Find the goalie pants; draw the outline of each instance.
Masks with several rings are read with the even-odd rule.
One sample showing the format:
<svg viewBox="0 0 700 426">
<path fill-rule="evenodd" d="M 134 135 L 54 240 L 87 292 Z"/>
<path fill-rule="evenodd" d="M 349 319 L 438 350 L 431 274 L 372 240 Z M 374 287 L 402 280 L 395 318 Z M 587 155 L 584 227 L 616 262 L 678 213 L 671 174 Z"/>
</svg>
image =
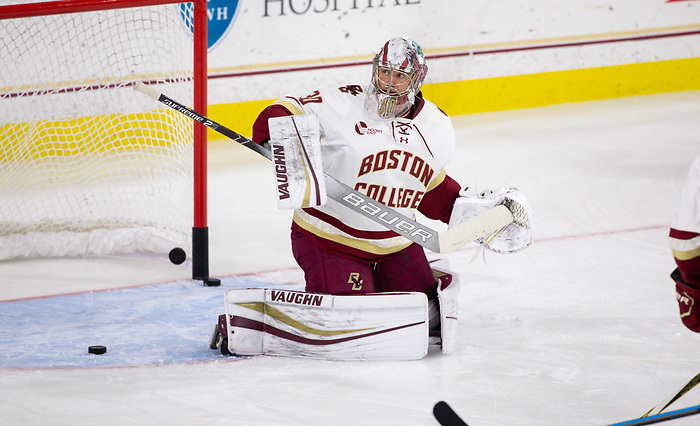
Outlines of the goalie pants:
<svg viewBox="0 0 700 426">
<path fill-rule="evenodd" d="M 293 229 L 291 237 L 293 254 L 298 264 L 304 272 L 307 292 L 322 293 L 335 295 L 376 293 L 381 292 L 424 292 L 430 299 L 436 296 L 436 281 L 422 247 L 414 244 L 386 259 L 376 263 L 366 263 L 345 258 L 323 251 L 301 232 Z"/>
</svg>

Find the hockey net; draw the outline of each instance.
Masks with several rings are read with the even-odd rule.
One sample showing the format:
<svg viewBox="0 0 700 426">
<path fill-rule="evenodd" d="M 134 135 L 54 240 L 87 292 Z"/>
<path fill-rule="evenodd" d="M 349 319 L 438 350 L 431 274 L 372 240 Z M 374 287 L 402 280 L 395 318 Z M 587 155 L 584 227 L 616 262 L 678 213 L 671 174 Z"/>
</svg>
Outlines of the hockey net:
<svg viewBox="0 0 700 426">
<path fill-rule="evenodd" d="M 0 259 L 32 257 L 100 255 L 140 251 L 167 252 L 174 247 L 182 247 L 190 254 L 193 208 L 193 125 L 191 120 L 154 102 L 133 90 L 133 82 L 141 80 L 191 105 L 193 101 L 193 42 L 190 3 L 127 7 L 122 3 L 121 8 L 83 12 L 7 18 L 0 6 L 0 105 L 0 251 Z M 36 4 L 22 4 L 22 10 L 36 14 Z M 0 5 L 17 5 L 17 1 L 0 1 Z"/>
</svg>

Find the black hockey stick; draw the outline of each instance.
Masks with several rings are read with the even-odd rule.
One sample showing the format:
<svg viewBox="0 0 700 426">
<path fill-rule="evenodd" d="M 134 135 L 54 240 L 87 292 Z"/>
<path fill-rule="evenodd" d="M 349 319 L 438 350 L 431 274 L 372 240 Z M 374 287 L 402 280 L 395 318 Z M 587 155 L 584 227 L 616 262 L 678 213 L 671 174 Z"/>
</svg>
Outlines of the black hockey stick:
<svg viewBox="0 0 700 426">
<path fill-rule="evenodd" d="M 438 401 L 435 405 L 433 409 L 433 413 L 437 421 L 443 426 L 468 426 L 447 403 L 443 401 Z"/>
<path fill-rule="evenodd" d="M 452 251 L 498 230 L 513 221 L 513 216 L 506 206 L 500 205 L 451 229 L 439 232 L 404 215 L 380 203 L 344 184 L 324 173 L 327 195 L 334 200 L 352 210 L 422 246 L 436 253 L 444 253 Z M 247 138 L 204 116 L 138 81 L 134 88 L 173 109 L 214 130 L 271 160 L 272 154 L 270 149 L 257 144 Z"/>
</svg>

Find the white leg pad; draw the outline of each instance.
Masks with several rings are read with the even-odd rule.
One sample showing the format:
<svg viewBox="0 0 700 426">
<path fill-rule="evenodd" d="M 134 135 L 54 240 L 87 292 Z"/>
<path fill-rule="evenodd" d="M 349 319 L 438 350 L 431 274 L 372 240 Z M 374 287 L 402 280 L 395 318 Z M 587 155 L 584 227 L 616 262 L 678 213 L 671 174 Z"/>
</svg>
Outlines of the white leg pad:
<svg viewBox="0 0 700 426">
<path fill-rule="evenodd" d="M 265 289 L 244 289 L 236 291 L 234 300 L 242 302 L 237 302 L 229 303 L 228 291 L 225 296 L 226 304 L 226 311 L 228 323 L 227 332 L 229 352 L 241 355 L 259 355 L 264 353 L 263 346 L 263 332 L 262 334 L 265 313 L 262 309 L 265 299 Z"/>
<path fill-rule="evenodd" d="M 458 297 L 460 290 L 459 276 L 436 264 L 432 264 L 433 273 L 438 281 L 438 289 L 437 289 L 440 314 L 441 342 L 442 352 L 446 354 L 454 351 L 456 347 L 456 343 L 458 322 Z"/>
<path fill-rule="evenodd" d="M 242 290 L 228 290 L 225 294 L 228 348 L 231 353 L 242 355 L 274 355 L 339 360 L 401 360 L 420 359 L 428 353 L 428 298 L 422 293 L 385 293 L 366 295 L 338 296 L 272 289 L 246 289 Z"/>
</svg>

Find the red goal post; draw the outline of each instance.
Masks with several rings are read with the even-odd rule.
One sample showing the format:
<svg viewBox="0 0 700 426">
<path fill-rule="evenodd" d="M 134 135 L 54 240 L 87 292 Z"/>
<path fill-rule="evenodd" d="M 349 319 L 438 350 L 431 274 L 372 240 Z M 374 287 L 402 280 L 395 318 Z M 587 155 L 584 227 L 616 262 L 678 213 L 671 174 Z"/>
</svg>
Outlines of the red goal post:
<svg viewBox="0 0 700 426">
<path fill-rule="evenodd" d="M 19 3 L 0 6 L 0 20 L 9 20 L 36 17 L 143 7 L 183 3 L 193 3 L 192 19 L 193 53 L 193 109 L 203 115 L 207 114 L 207 0 L 195 0 L 188 2 L 172 0 L 66 0 L 30 3 Z M 192 178 L 193 188 L 193 218 L 191 239 L 192 277 L 209 285 L 218 285 L 219 280 L 209 278 L 208 232 L 207 221 L 207 151 L 206 128 L 199 123 L 193 121 L 193 144 L 192 148 L 193 172 Z M 0 87 L 0 96 L 7 95 L 8 100 L 13 94 L 7 92 L 17 88 Z M 20 257 L 42 256 L 41 252 L 36 256 L 36 250 L 27 255 L 22 254 Z M 4 160 L 0 153 L 0 163 Z M 0 186 L 4 183 L 0 179 Z M 0 101 L 4 101 L 4 96 Z"/>
</svg>

